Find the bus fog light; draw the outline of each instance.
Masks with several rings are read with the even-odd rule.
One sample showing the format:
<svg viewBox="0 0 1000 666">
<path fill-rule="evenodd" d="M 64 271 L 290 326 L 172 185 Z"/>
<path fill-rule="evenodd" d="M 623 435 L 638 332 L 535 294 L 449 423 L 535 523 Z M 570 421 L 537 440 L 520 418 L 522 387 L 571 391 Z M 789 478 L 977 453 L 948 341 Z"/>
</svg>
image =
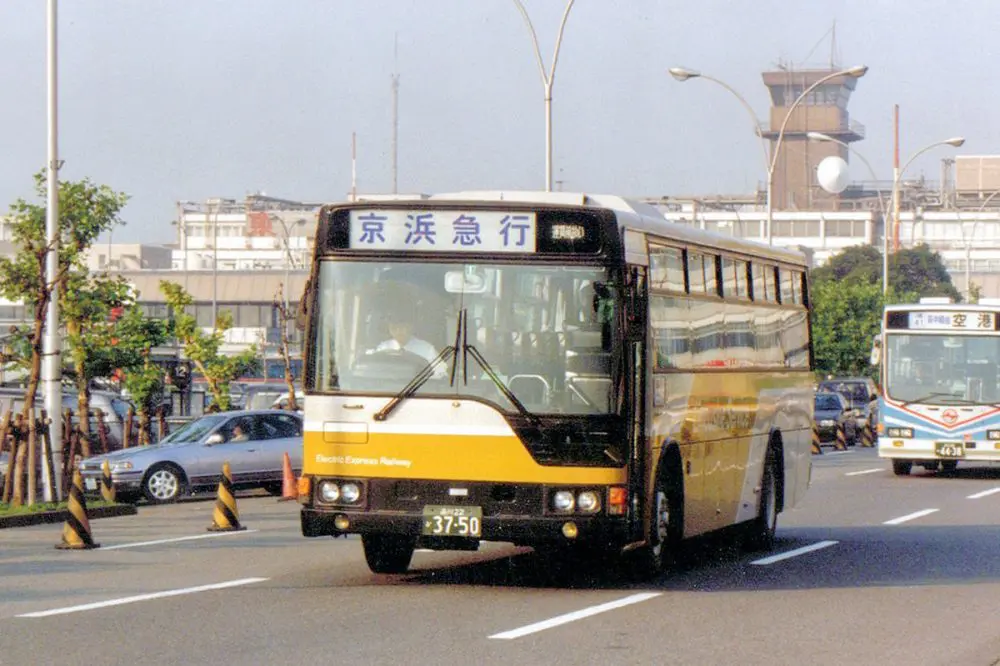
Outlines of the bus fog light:
<svg viewBox="0 0 1000 666">
<path fill-rule="evenodd" d="M 343 503 L 352 504 L 357 502 L 361 495 L 361 490 L 357 483 L 351 482 L 343 484 L 340 489 L 341 499 Z"/>
<path fill-rule="evenodd" d="M 341 492 L 339 486 L 335 483 L 331 481 L 324 481 L 319 484 L 318 489 L 321 500 L 328 503 L 333 503 L 338 501 L 341 496 Z"/>
<path fill-rule="evenodd" d="M 557 491 L 552 498 L 552 508 L 557 511 L 564 512 L 573 511 L 575 501 L 572 492 L 568 491 Z"/>
<path fill-rule="evenodd" d="M 579 511 L 585 513 L 593 513 L 599 510 L 601 505 L 600 499 L 597 492 L 593 491 L 585 491 L 578 494 L 576 501 Z"/>
<path fill-rule="evenodd" d="M 337 514 L 334 519 L 334 525 L 337 529 L 342 531 L 347 530 L 350 526 L 350 522 L 346 515 L 341 514 Z"/>
<path fill-rule="evenodd" d="M 575 539 L 578 534 L 578 530 L 577 525 L 573 522 L 565 522 L 562 527 L 562 533 L 566 538 L 571 539 Z"/>
</svg>

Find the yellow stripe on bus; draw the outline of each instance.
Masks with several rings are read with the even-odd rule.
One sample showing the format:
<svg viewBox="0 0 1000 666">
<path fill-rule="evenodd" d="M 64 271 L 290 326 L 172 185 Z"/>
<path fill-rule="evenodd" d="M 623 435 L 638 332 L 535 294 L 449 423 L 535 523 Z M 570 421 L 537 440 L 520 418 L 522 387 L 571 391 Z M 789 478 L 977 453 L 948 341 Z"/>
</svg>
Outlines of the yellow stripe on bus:
<svg viewBox="0 0 1000 666">
<path fill-rule="evenodd" d="M 371 478 L 427 479 L 513 483 L 536 483 L 598 485 L 624 484 L 628 479 L 625 468 L 543 466 L 538 464 L 516 437 L 391 434 L 371 434 L 363 446 L 325 442 L 322 432 L 306 432 L 304 439 L 303 473 L 315 476 L 341 476 Z"/>
</svg>

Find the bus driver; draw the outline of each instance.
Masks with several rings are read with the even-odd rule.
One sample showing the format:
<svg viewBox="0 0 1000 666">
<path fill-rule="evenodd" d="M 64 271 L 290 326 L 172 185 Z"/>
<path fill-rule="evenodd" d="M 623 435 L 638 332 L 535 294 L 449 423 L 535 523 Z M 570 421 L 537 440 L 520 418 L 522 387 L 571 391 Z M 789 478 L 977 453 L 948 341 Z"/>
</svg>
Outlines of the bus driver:
<svg viewBox="0 0 1000 666">
<path fill-rule="evenodd" d="M 395 308 L 390 313 L 388 326 L 390 338 L 382 342 L 375 348 L 374 352 L 391 351 L 406 351 L 422 357 L 429 362 L 435 358 L 438 352 L 431 343 L 413 336 L 413 322 L 411 317 L 406 313 L 405 309 Z"/>
</svg>

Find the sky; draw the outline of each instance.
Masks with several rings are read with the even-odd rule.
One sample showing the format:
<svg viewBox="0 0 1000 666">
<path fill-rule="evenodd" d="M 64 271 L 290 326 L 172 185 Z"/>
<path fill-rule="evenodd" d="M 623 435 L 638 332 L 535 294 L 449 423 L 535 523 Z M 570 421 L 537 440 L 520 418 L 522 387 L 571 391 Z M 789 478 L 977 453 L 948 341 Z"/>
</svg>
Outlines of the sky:
<svg viewBox="0 0 1000 666">
<path fill-rule="evenodd" d="M 343 201 L 352 187 L 351 136 L 357 134 L 356 189 L 367 193 L 392 191 L 392 75 L 399 77 L 398 191 L 435 192 L 468 189 L 545 189 L 544 89 L 528 29 L 513 0 L 62 0 L 59 4 L 59 149 L 62 180 L 89 179 L 130 195 L 115 242 L 173 243 L 177 201 L 224 197 L 239 199 L 252 193 L 312 202 Z M 866 126 L 866 138 L 854 146 L 871 163 L 880 179 L 892 180 L 892 105 L 900 106 L 900 152 L 903 160 L 930 143 L 958 135 L 968 139 L 962 149 L 935 149 L 915 160 L 906 175 L 938 179 L 945 154 L 1000 154 L 1000 125 L 993 115 L 1000 93 L 987 76 L 996 61 L 1000 3 L 993 0 L 619 0 L 577 0 L 569 13 L 552 87 L 553 171 L 557 189 L 643 196 L 752 192 L 766 177 L 761 148 L 746 111 L 732 94 L 704 79 L 678 83 L 665 72 L 671 65 L 695 69 L 724 81 L 746 98 L 760 120 L 767 120 L 769 100 L 760 74 L 781 62 L 794 67 L 867 64 L 869 71 L 859 82 L 848 107 L 851 119 Z M 46 164 L 46 3 L 42 0 L 0 0 L 0 211 L 19 198 L 35 199 L 31 176 Z M 565 1 L 524 0 L 548 71 Z M 870 180 L 869 172 L 855 159 L 851 179 Z"/>
</svg>

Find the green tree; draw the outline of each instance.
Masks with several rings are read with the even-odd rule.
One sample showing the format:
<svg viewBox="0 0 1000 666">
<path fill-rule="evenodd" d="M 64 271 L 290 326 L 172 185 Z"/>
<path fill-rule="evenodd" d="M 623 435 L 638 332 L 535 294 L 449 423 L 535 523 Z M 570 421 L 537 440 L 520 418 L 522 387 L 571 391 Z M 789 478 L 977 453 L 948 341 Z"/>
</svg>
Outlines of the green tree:
<svg viewBox="0 0 1000 666">
<path fill-rule="evenodd" d="M 844 281 L 822 280 L 813 283 L 811 293 L 815 369 L 823 374 L 846 375 L 872 375 L 869 360 L 873 340 L 879 332 L 883 302 L 881 286 L 856 278 Z"/>
<path fill-rule="evenodd" d="M 119 213 L 128 200 L 126 195 L 85 179 L 78 182 L 58 182 L 59 216 L 58 222 L 59 236 L 57 277 L 53 284 L 46 279 L 46 260 L 50 248 L 46 232 L 46 206 L 19 199 L 10 207 L 7 222 L 16 251 L 13 257 L 0 257 L 0 296 L 14 302 L 22 302 L 32 313 L 32 322 L 23 333 L 30 351 L 23 414 L 30 427 L 26 454 L 16 456 L 14 461 L 15 481 L 13 505 L 34 504 L 36 496 L 36 423 L 34 418 L 35 398 L 41 378 L 41 362 L 43 351 L 43 335 L 47 309 L 56 284 L 63 292 L 69 271 L 75 269 L 84 270 L 83 255 L 100 234 L 121 223 Z M 47 176 L 42 172 L 34 176 L 36 195 L 44 201 L 47 193 Z M 26 464 L 28 482 L 26 492 L 20 486 Z"/>
<path fill-rule="evenodd" d="M 139 444 L 147 444 L 150 440 L 150 428 L 152 412 L 162 401 L 165 391 L 165 370 L 151 360 L 151 349 L 165 344 L 171 338 L 171 328 L 168 322 L 146 316 L 138 304 L 133 302 L 124 308 L 112 332 L 110 365 L 124 373 L 123 385 L 136 408 L 139 420 Z"/>
<path fill-rule="evenodd" d="M 958 302 L 962 298 L 955 288 L 939 254 L 931 250 L 928 246 L 921 244 L 914 248 L 904 249 L 889 256 L 889 288 L 900 295 L 910 294 L 913 299 L 930 296 L 947 296 Z M 854 280 L 881 285 L 883 270 L 882 252 L 870 245 L 860 245 L 848 248 L 832 257 L 828 263 L 811 271 L 811 280 L 815 283 L 833 280 L 839 281 Z"/>
<path fill-rule="evenodd" d="M 225 332 L 232 327 L 232 313 L 227 310 L 220 311 L 211 331 L 207 332 L 198 326 L 195 317 L 185 309 L 194 303 L 192 297 L 178 284 L 163 279 L 159 286 L 173 314 L 173 331 L 186 356 L 205 380 L 209 391 L 219 409 L 224 411 L 230 408 L 229 384 L 235 379 L 258 368 L 260 364 L 255 345 L 236 355 L 228 356 L 221 353 Z"/>
</svg>

